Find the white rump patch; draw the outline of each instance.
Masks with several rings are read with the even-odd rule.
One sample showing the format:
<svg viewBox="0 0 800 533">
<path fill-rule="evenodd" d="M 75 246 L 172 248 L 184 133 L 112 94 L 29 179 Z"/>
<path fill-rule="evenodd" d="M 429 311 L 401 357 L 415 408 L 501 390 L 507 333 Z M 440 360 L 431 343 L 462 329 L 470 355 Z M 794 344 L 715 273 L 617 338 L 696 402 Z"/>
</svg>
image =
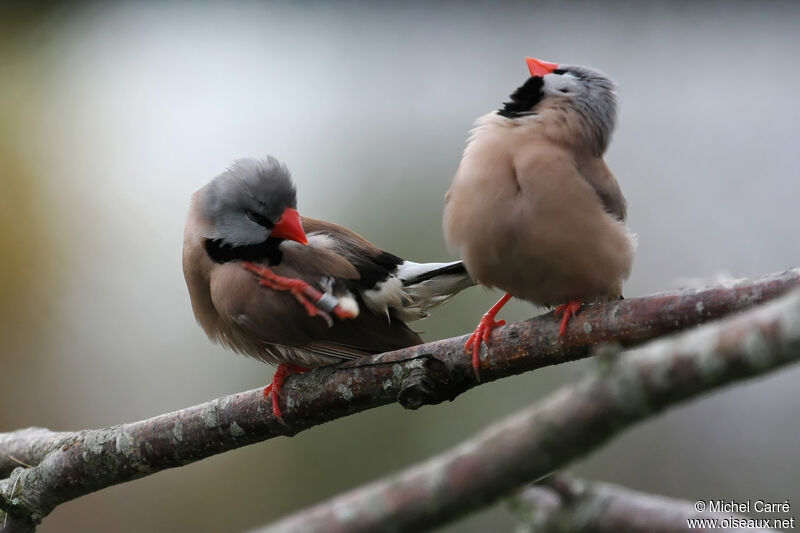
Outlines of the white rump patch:
<svg viewBox="0 0 800 533">
<path fill-rule="evenodd" d="M 395 276 L 391 276 L 386 280 L 375 285 L 375 289 L 367 290 L 363 292 L 364 301 L 370 309 L 379 314 L 385 314 L 389 319 L 389 308 L 400 309 L 408 299 L 404 288 L 402 280 Z"/>
</svg>

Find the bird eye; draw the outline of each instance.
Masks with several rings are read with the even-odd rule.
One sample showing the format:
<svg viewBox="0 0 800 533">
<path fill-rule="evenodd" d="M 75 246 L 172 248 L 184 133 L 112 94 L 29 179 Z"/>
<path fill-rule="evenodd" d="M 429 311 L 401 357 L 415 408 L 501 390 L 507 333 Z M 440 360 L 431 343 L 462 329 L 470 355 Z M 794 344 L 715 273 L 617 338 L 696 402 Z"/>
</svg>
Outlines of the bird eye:
<svg viewBox="0 0 800 533">
<path fill-rule="evenodd" d="M 565 88 L 562 88 L 558 90 L 562 93 L 569 93 L 569 89 Z"/>
<path fill-rule="evenodd" d="M 568 72 L 564 69 L 556 69 L 552 71 L 553 74 L 562 75 Z"/>
<path fill-rule="evenodd" d="M 252 211 L 247 212 L 247 217 L 254 222 L 260 225 L 271 229 L 274 225 L 268 218 L 264 216 L 259 213 Z"/>
</svg>

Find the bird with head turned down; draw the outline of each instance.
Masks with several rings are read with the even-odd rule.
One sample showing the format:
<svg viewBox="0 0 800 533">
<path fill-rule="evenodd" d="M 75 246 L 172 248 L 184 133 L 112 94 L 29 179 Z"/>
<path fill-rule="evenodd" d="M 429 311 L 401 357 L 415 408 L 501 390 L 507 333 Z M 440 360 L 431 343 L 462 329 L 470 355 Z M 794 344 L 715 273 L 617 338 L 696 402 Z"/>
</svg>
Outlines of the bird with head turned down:
<svg viewBox="0 0 800 533">
<path fill-rule="evenodd" d="M 562 316 L 558 337 L 565 336 L 570 319 L 584 303 L 614 300 L 622 297 L 622 284 L 631 271 L 636 239 L 626 226 L 626 203 L 617 181 L 602 159 L 615 126 L 617 111 L 615 83 L 605 75 L 590 67 L 558 64 L 527 57 L 530 76 L 501 108 L 477 119 L 446 197 L 443 224 L 447 244 L 457 248 L 471 277 L 482 286 L 499 288 L 507 293 L 483 317 L 464 348 L 471 353 L 475 378 L 480 380 L 480 345 L 488 342 L 492 329 L 505 323 L 494 318 L 509 298 L 516 297 L 537 305 L 556 308 L 556 316 Z"/>
<path fill-rule="evenodd" d="M 278 397 L 287 375 L 320 366 L 420 344 L 422 339 L 405 322 L 422 318 L 461 290 L 474 284 L 461 261 L 446 263 L 413 263 L 380 249 L 344 226 L 299 216 L 296 193 L 288 168 L 272 156 L 262 160 L 240 159 L 193 195 L 184 235 L 183 268 L 195 317 L 210 339 L 240 353 L 279 366 L 264 394 L 272 396 L 273 412 L 280 421 L 284 420 Z"/>
</svg>

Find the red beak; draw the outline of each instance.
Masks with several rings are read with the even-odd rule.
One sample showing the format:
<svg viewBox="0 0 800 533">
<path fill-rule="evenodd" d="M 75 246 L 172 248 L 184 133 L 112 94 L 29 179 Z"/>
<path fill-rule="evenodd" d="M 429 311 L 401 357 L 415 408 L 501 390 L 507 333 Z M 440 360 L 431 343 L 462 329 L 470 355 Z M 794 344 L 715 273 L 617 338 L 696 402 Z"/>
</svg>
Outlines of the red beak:
<svg viewBox="0 0 800 533">
<path fill-rule="evenodd" d="M 280 238 L 295 241 L 305 245 L 309 243 L 303 229 L 299 213 L 296 209 L 287 207 L 282 215 L 273 228 L 271 232 L 272 237 Z"/>
<path fill-rule="evenodd" d="M 551 73 L 558 68 L 558 64 L 530 57 L 526 57 L 526 61 L 532 77 L 541 76 L 541 77 Z"/>
</svg>

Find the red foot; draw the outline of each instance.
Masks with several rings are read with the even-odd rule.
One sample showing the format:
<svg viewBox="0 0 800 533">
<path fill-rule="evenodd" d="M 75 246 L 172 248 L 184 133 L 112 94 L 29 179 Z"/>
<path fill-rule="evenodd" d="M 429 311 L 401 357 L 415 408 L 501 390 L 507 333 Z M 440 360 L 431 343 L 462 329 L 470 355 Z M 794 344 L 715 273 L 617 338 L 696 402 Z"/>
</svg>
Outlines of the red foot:
<svg viewBox="0 0 800 533">
<path fill-rule="evenodd" d="M 472 351 L 472 364 L 476 380 L 480 382 L 480 349 L 481 343 L 487 343 L 490 335 L 493 329 L 506 324 L 505 320 L 495 321 L 494 319 L 503 306 L 508 302 L 512 296 L 510 293 L 506 293 L 482 318 L 475 330 L 465 345 L 465 351 Z"/>
<path fill-rule="evenodd" d="M 554 311 L 554 316 L 557 318 L 562 312 L 564 315 L 559 330 L 559 337 L 563 337 L 566 332 L 568 323 L 571 317 L 575 316 L 580 309 L 582 305 L 580 301 L 574 300 L 556 307 Z"/>
<path fill-rule="evenodd" d="M 287 377 L 294 374 L 301 374 L 311 370 L 297 365 L 285 363 L 280 363 L 277 369 L 270 384 L 266 386 L 263 393 L 265 398 L 272 396 L 272 403 L 273 413 L 280 422 L 285 425 L 282 415 L 282 411 L 279 404 L 279 395 L 282 389 L 284 383 Z"/>
<path fill-rule="evenodd" d="M 245 262 L 241 265 L 247 270 L 257 275 L 260 279 L 260 285 L 281 291 L 289 291 L 305 309 L 310 317 L 322 316 L 330 326 L 332 322 L 331 317 L 326 310 L 320 309 L 319 305 L 327 305 L 327 311 L 331 311 L 340 319 L 352 319 L 358 315 L 342 308 L 334 297 L 329 294 L 321 292 L 303 280 L 281 276 L 277 275 L 269 268 L 249 262 Z"/>
</svg>

